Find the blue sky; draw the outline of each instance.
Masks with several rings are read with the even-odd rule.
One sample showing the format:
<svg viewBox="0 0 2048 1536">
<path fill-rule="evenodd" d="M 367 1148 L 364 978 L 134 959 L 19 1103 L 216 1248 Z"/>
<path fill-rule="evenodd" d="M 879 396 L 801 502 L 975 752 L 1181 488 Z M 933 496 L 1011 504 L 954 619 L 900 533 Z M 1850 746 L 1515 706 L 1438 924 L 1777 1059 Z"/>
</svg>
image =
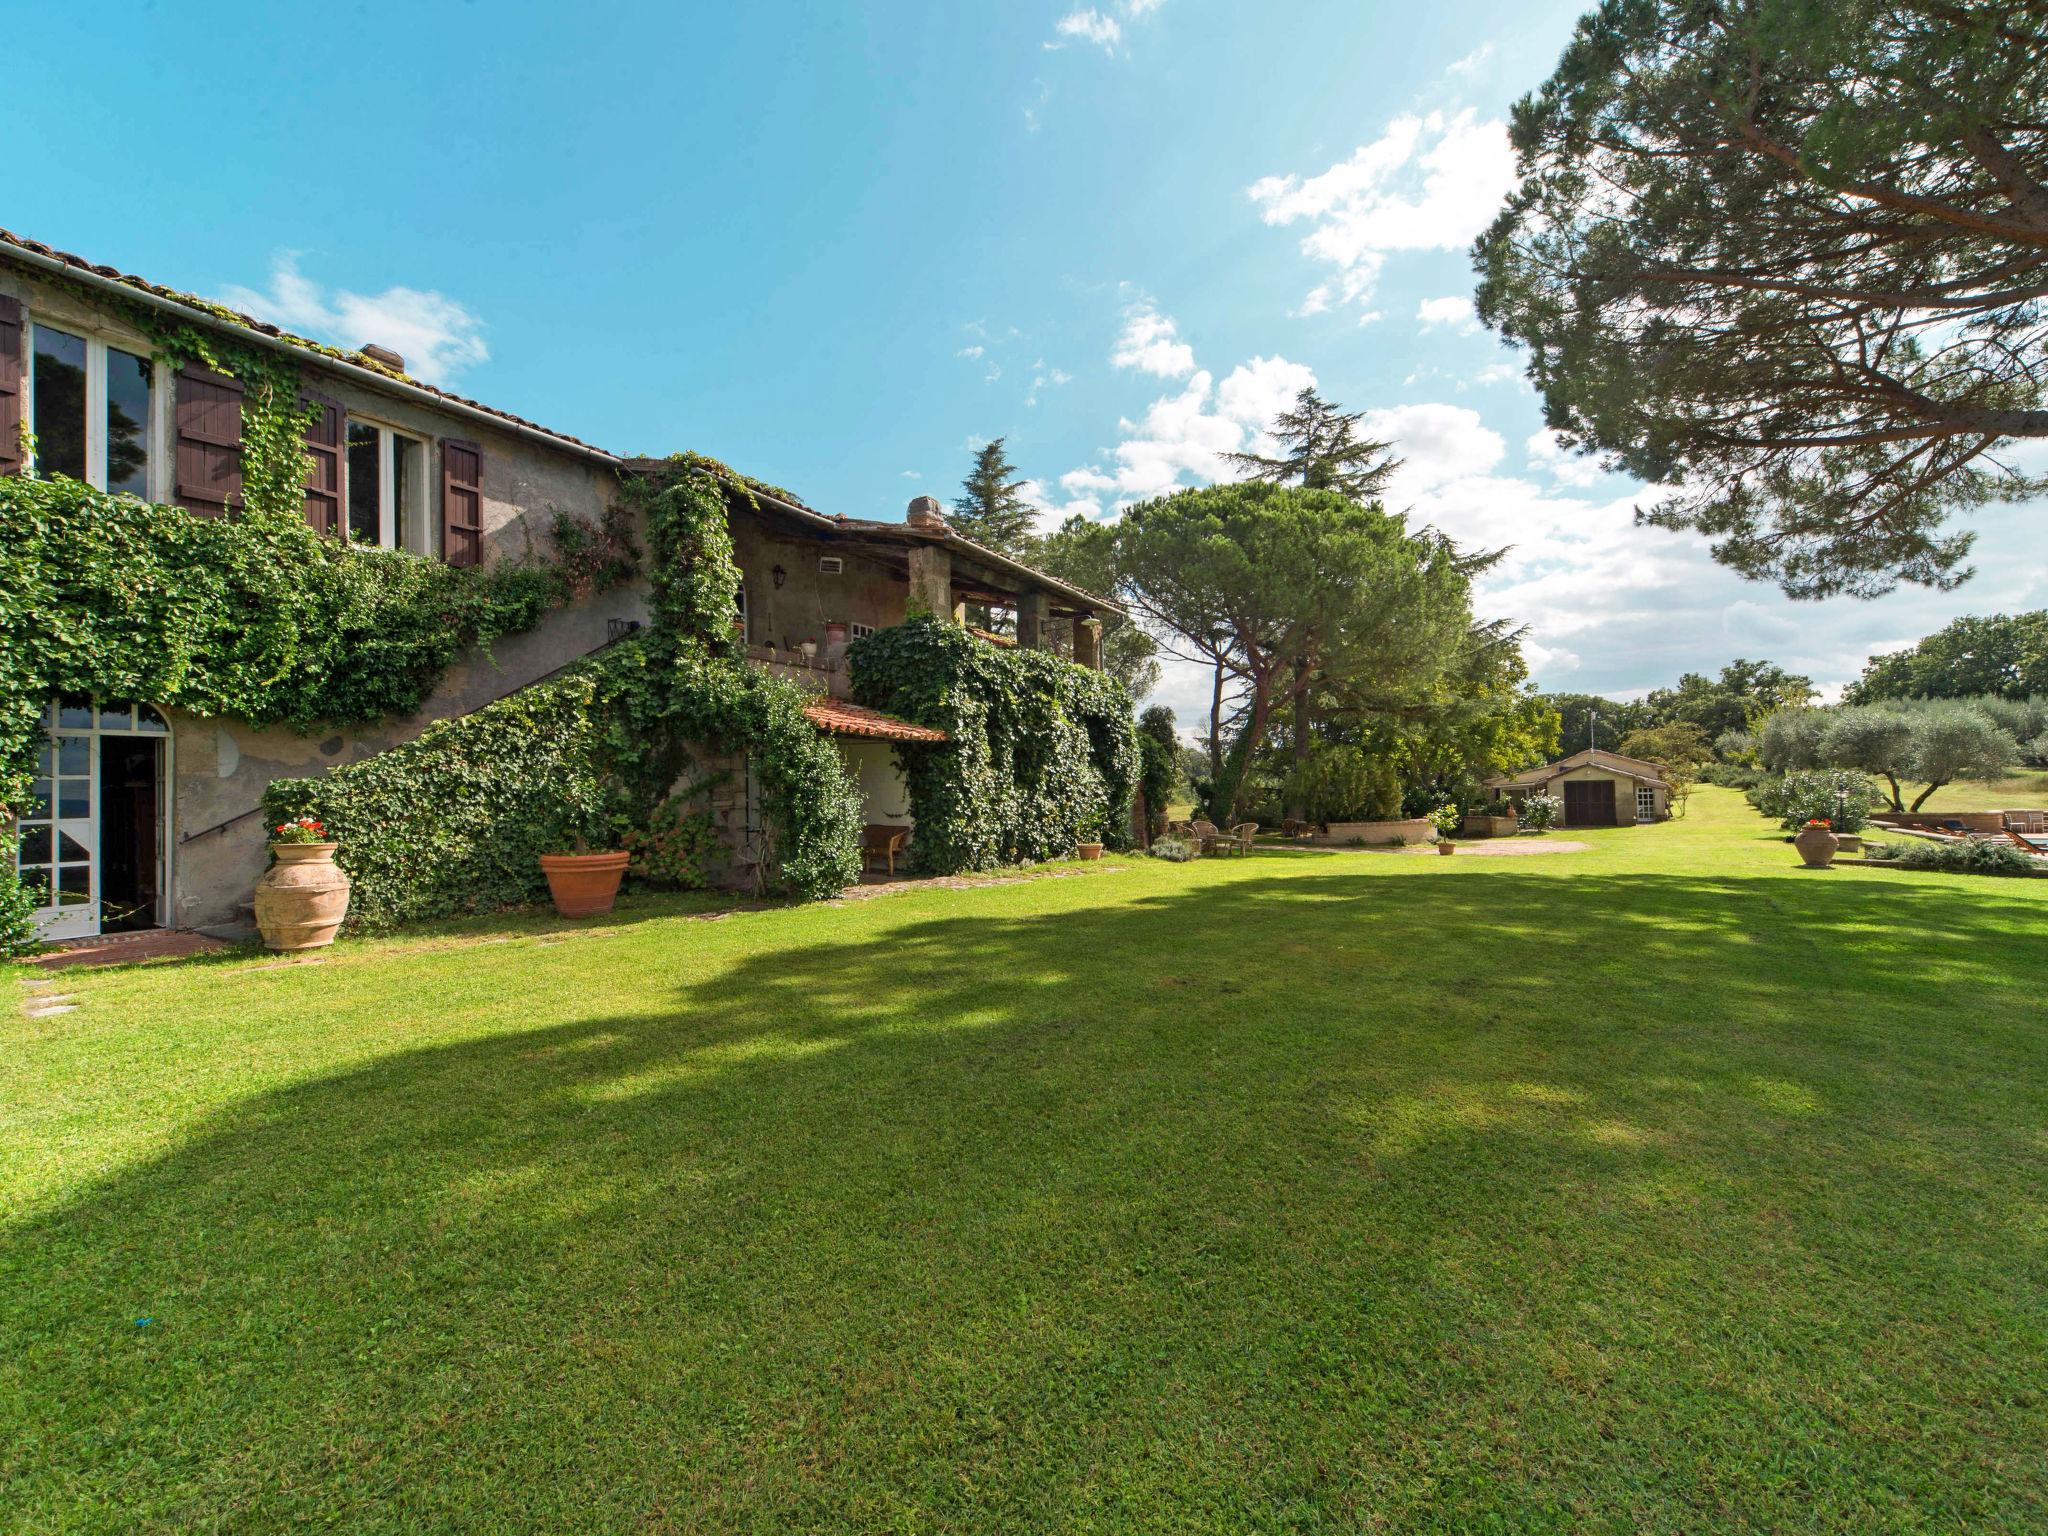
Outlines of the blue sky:
<svg viewBox="0 0 2048 1536">
<path fill-rule="evenodd" d="M 1769 656 L 1833 684 L 1955 614 L 2048 604 L 2024 509 L 1983 516 L 1978 578 L 1961 592 L 1800 606 L 1714 567 L 1696 542 L 1629 523 L 1639 485 L 1549 452 L 1515 357 L 1470 323 L 1468 246 L 1506 186 L 1505 112 L 1549 72 L 1578 4 L 1246 4 L 1224 0 L 713 6 L 363 3 L 319 7 L 155 6 L 35 7 L 13 19 L 17 56 L 39 60 L 11 92 L 6 227 L 351 345 L 381 340 L 441 383 L 623 452 L 703 449 L 849 515 L 898 516 L 911 494 L 952 496 L 974 442 L 1002 434 L 1047 510 L 1114 517 L 1120 503 L 1215 475 L 1214 451 L 1248 444 L 1302 381 L 1373 418 L 1410 459 L 1397 499 L 1465 540 L 1516 547 L 1483 595 L 1490 610 L 1526 621 L 1537 680 L 1550 687 L 1631 694 L 1740 655 Z M 1206 706 L 1206 688 L 1176 671 L 1162 691 L 1191 724 Z"/>
</svg>

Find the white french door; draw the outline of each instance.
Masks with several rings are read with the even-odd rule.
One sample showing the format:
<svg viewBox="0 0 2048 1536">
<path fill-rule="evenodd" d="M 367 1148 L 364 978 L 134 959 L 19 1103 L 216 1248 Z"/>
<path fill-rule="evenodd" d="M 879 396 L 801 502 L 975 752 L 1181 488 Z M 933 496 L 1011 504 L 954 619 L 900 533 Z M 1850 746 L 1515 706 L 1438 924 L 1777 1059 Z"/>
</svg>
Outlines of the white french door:
<svg viewBox="0 0 2048 1536">
<path fill-rule="evenodd" d="M 36 918 L 41 936 L 51 942 L 100 934 L 105 913 L 101 755 L 106 738 L 155 738 L 166 743 L 158 754 L 149 858 L 154 867 L 138 874 L 155 894 L 153 913 L 144 913 L 144 921 L 163 922 L 167 914 L 168 870 L 168 727 L 160 715 L 150 707 L 113 704 L 98 706 L 87 700 L 63 699 L 51 702 L 31 796 L 16 824 L 16 862 L 22 884 L 38 896 Z"/>
</svg>

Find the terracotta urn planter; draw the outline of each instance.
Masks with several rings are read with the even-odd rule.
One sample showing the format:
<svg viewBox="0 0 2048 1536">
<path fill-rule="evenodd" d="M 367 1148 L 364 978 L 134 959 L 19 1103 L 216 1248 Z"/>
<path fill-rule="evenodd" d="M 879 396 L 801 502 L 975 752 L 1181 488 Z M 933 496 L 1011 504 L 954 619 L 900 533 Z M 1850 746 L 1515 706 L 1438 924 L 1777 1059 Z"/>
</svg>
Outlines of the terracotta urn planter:
<svg viewBox="0 0 2048 1536">
<path fill-rule="evenodd" d="M 1103 854 L 1104 844 L 1100 842 L 1082 842 L 1077 845 L 1077 855 L 1080 860 L 1085 861 L 1099 860 Z"/>
<path fill-rule="evenodd" d="M 1452 856 L 1456 850 L 1456 844 L 1447 838 L 1437 841 L 1436 847 L 1441 856 Z"/>
<path fill-rule="evenodd" d="M 1801 829 L 1793 841 L 1806 867 L 1825 868 L 1829 866 L 1839 850 L 1841 840 L 1825 825 L 1811 824 Z"/>
<path fill-rule="evenodd" d="M 570 918 L 600 915 L 612 910 L 630 856 L 625 851 L 541 854 L 539 862 L 548 882 L 553 903 L 559 915 Z"/>
<path fill-rule="evenodd" d="M 254 900 L 255 919 L 266 947 L 274 951 L 301 951 L 332 944 L 350 907 L 351 881 L 335 862 L 336 842 L 271 843 L 274 862 L 257 882 Z"/>
</svg>

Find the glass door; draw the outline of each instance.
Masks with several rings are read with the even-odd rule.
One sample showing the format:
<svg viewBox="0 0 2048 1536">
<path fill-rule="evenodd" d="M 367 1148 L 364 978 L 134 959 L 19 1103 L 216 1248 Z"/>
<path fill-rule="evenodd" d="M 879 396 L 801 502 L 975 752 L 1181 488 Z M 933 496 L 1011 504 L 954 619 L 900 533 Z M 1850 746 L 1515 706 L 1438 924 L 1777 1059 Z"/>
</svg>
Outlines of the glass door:
<svg viewBox="0 0 2048 1536">
<path fill-rule="evenodd" d="M 37 920 L 43 938 L 54 940 L 87 936 L 99 932 L 95 873 L 97 833 L 94 787 L 97 774 L 97 740 L 91 732 L 91 706 L 53 705 L 52 729 L 40 752 L 37 777 L 19 826 L 19 865 L 22 884 L 39 894 Z M 65 731 L 64 725 L 78 726 L 82 712 L 84 730 Z"/>
<path fill-rule="evenodd" d="M 21 882 L 36 897 L 38 926 L 43 939 L 56 941 L 100 934 L 107 914 L 105 884 L 112 874 L 118 928 L 153 927 L 168 915 L 169 809 L 168 726 L 160 714 L 147 706 L 66 698 L 51 703 L 29 800 L 16 824 L 16 855 Z M 109 807 L 103 775 L 111 745 L 121 803 Z M 111 824 L 116 843 L 111 852 L 103 846 Z"/>
</svg>

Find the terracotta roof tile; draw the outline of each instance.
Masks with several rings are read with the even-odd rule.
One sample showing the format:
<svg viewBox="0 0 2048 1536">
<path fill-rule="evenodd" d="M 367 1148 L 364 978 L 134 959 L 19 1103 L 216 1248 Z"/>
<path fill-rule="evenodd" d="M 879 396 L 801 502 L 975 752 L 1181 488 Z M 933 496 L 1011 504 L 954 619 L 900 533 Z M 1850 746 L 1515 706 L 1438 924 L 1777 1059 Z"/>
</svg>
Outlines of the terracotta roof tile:
<svg viewBox="0 0 2048 1536">
<path fill-rule="evenodd" d="M 899 719 L 883 712 L 834 698 L 824 697 L 812 701 L 805 707 L 805 714 L 818 728 L 832 734 L 869 739 L 911 742 L 940 743 L 948 739 L 945 732 Z"/>
</svg>

